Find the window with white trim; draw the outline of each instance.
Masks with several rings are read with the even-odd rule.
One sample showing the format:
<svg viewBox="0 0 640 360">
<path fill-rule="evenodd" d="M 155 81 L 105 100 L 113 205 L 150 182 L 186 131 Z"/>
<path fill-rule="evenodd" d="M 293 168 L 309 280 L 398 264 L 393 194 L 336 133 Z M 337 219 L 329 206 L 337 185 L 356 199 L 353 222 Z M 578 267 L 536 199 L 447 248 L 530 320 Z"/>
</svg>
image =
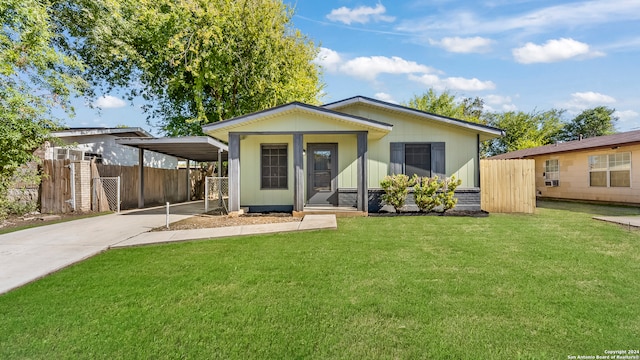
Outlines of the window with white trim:
<svg viewBox="0 0 640 360">
<path fill-rule="evenodd" d="M 589 185 L 592 187 L 630 187 L 631 163 L 631 154 L 630 152 L 605 155 L 597 155 L 589 156 Z"/>
<path fill-rule="evenodd" d="M 551 159 L 545 161 L 544 175 L 545 181 L 546 186 L 559 186 L 559 164 L 558 159 Z"/>
<path fill-rule="evenodd" d="M 286 144 L 261 144 L 261 189 L 287 189 L 288 185 L 287 181 L 288 177 L 287 165 L 288 161 L 288 150 Z"/>
</svg>

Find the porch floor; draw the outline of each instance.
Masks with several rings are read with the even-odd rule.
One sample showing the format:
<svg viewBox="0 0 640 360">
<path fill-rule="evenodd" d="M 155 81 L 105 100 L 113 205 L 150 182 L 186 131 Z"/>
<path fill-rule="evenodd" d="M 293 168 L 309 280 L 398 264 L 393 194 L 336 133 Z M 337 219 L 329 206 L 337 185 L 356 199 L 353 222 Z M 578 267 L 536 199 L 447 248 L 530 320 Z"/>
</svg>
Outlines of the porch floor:
<svg viewBox="0 0 640 360">
<path fill-rule="evenodd" d="M 303 217 L 306 215 L 312 215 L 333 214 L 337 217 L 364 217 L 369 216 L 367 212 L 360 211 L 354 207 L 347 207 L 325 206 L 305 206 L 302 211 L 293 211 L 293 217 Z"/>
</svg>

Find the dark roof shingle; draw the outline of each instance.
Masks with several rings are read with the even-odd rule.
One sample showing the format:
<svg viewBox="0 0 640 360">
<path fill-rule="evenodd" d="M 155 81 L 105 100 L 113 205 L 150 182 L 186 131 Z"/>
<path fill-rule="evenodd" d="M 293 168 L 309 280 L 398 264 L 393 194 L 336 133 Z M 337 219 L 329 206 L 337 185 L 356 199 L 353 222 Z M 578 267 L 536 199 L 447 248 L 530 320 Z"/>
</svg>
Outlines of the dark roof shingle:
<svg viewBox="0 0 640 360">
<path fill-rule="evenodd" d="M 574 151 L 598 148 L 619 146 L 629 144 L 640 143 L 640 130 L 620 133 L 583 139 L 548 145 L 532 148 L 514 151 L 490 157 L 488 159 L 517 159 L 540 155 L 557 153 Z"/>
</svg>

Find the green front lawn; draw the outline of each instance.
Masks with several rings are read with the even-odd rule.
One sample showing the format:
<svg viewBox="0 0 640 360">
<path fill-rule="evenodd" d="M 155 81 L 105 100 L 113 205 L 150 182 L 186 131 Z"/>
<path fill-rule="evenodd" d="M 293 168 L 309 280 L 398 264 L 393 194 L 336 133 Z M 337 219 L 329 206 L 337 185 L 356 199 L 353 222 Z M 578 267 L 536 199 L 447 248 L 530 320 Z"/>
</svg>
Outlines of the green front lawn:
<svg viewBox="0 0 640 360">
<path fill-rule="evenodd" d="M 339 219 L 339 230 L 268 235 L 112 250 L 0 297 L 0 358 L 161 358 L 282 359 L 287 358 L 512 359 L 516 358 L 565 359 L 571 355 L 604 355 L 605 350 L 640 349 L 640 232 L 591 219 L 592 214 L 639 214 L 638 209 L 546 202 L 536 215 L 492 215 L 488 218 L 422 217 L 381 217 Z"/>
</svg>

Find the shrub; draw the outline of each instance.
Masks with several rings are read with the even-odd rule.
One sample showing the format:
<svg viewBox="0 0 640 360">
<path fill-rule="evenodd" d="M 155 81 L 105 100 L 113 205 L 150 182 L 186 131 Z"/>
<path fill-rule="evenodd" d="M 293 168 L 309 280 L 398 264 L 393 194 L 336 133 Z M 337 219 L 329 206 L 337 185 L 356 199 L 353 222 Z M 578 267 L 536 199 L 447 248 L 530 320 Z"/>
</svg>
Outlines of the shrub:
<svg viewBox="0 0 640 360">
<path fill-rule="evenodd" d="M 408 188 L 412 186 L 412 180 L 406 175 L 400 174 L 390 176 L 386 176 L 380 183 L 384 191 L 381 197 L 383 202 L 394 207 L 396 213 L 399 213 L 401 208 L 405 205 L 406 198 L 408 194 Z"/>
<path fill-rule="evenodd" d="M 444 213 L 448 210 L 454 208 L 458 200 L 455 196 L 455 189 L 463 182 L 459 179 L 456 179 L 454 175 L 450 178 L 448 178 L 442 181 L 441 191 L 438 195 L 440 203 L 442 206 L 442 213 Z"/>
<path fill-rule="evenodd" d="M 432 178 L 426 177 L 419 177 L 415 174 L 412 180 L 414 184 L 414 200 L 421 212 L 430 212 L 437 206 L 441 205 L 441 200 L 438 191 L 444 183 L 436 176 Z"/>
</svg>

